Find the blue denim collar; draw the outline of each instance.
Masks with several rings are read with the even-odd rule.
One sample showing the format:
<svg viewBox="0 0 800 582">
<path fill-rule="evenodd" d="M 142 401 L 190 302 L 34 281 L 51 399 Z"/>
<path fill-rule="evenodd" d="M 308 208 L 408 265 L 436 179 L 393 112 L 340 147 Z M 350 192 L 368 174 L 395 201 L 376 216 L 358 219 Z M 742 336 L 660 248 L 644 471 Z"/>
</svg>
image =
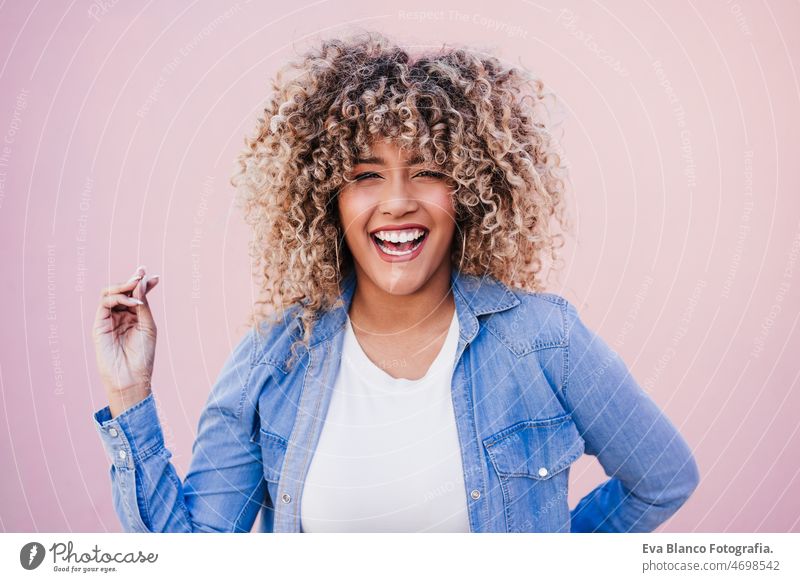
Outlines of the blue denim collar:
<svg viewBox="0 0 800 582">
<path fill-rule="evenodd" d="M 488 274 L 481 276 L 465 274 L 456 269 L 451 269 L 451 285 L 454 291 L 454 297 L 461 335 L 466 342 L 471 341 L 478 332 L 478 321 L 477 316 L 504 311 L 520 304 L 520 300 L 511 289 L 501 281 Z M 340 331 L 344 327 L 356 286 L 355 270 L 351 270 L 342 280 L 340 295 L 334 303 L 332 308 L 322 313 L 312 330 L 312 337 L 309 344 L 310 348 L 328 339 Z"/>
</svg>

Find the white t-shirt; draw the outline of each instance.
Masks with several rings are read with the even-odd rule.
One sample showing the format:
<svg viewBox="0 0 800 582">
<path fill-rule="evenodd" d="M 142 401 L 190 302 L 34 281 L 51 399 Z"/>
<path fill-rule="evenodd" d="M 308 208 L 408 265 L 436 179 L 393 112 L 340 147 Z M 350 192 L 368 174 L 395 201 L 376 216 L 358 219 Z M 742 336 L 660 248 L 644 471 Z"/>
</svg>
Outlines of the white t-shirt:
<svg viewBox="0 0 800 582">
<path fill-rule="evenodd" d="M 341 362 L 325 423 L 308 472 L 301 499 L 301 522 L 303 532 L 470 532 L 461 455 L 451 396 L 451 384 L 459 331 L 458 320 L 455 312 L 442 348 L 424 377 L 417 380 L 394 378 L 371 361 L 358 343 L 348 315 Z"/>
</svg>

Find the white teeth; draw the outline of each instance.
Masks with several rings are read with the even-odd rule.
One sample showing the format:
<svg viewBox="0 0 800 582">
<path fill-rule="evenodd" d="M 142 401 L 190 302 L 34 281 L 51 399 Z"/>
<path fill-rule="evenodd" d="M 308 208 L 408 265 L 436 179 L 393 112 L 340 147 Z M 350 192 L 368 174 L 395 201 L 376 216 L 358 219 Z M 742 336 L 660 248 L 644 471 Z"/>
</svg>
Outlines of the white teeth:
<svg viewBox="0 0 800 582">
<path fill-rule="evenodd" d="M 398 251 L 381 246 L 382 252 L 385 252 L 386 254 L 399 256 L 404 255 L 410 254 L 415 250 L 417 245 L 413 248 L 405 251 Z"/>
<path fill-rule="evenodd" d="M 411 254 L 413 252 L 422 244 L 421 238 L 412 248 L 404 251 L 400 251 L 393 249 L 388 248 L 380 243 L 378 245 L 383 253 L 391 255 L 399 256 Z"/>
<path fill-rule="evenodd" d="M 425 231 L 418 229 L 402 231 L 381 231 L 374 233 L 376 237 L 382 240 L 386 240 L 397 243 L 400 242 L 406 242 L 417 239 L 423 235 Z"/>
<path fill-rule="evenodd" d="M 390 249 L 383 248 L 382 250 L 387 254 L 399 256 L 409 254 L 414 251 L 411 250 L 405 251 L 397 251 Z"/>
</svg>

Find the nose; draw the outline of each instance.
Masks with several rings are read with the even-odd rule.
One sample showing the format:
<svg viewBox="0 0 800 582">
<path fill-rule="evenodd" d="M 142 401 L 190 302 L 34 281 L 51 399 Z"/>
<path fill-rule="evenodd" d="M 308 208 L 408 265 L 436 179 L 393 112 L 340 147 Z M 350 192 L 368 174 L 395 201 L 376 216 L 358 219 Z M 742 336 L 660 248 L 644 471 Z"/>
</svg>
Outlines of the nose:
<svg viewBox="0 0 800 582">
<path fill-rule="evenodd" d="M 418 202 L 413 193 L 413 189 L 407 180 L 405 176 L 396 175 L 387 181 L 384 188 L 381 189 L 378 208 L 381 212 L 385 212 L 395 215 L 401 215 L 416 210 L 418 206 Z"/>
</svg>

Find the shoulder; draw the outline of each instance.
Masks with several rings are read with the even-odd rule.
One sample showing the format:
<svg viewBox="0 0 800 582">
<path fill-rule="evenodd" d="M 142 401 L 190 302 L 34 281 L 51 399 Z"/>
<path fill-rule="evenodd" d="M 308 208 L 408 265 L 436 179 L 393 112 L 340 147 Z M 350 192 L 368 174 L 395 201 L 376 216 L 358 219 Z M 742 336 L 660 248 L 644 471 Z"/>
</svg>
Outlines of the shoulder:
<svg viewBox="0 0 800 582">
<path fill-rule="evenodd" d="M 251 342 L 251 366 L 270 365 L 286 373 L 288 372 L 288 363 L 291 345 L 296 341 L 302 339 L 302 325 L 299 318 L 302 307 L 298 302 L 290 306 L 281 314 L 262 321 L 251 328 L 248 334 Z"/>
<path fill-rule="evenodd" d="M 252 325 L 238 335 L 236 342 L 217 377 L 206 404 L 237 419 L 251 419 L 254 413 L 254 408 L 264 384 L 275 370 L 286 372 L 284 353 L 288 354 L 291 341 L 302 334 L 292 332 L 300 323 L 296 316 L 299 306 L 293 306 L 281 316 Z M 271 371 L 266 370 L 267 365 L 272 367 Z"/>
<path fill-rule="evenodd" d="M 301 324 L 299 318 L 299 305 L 293 305 L 281 315 L 271 317 L 252 325 L 238 335 L 236 344 L 227 359 L 226 368 L 235 368 L 240 373 L 256 366 L 269 364 L 284 370 L 286 356 L 293 341 L 302 338 Z"/>
<path fill-rule="evenodd" d="M 497 335 L 507 343 L 512 350 L 520 356 L 538 349 L 567 347 L 569 339 L 569 331 L 576 312 L 575 307 L 564 297 L 555 293 L 527 291 L 516 287 L 506 287 L 520 302 L 511 308 L 490 318 L 486 325 Z"/>
</svg>

